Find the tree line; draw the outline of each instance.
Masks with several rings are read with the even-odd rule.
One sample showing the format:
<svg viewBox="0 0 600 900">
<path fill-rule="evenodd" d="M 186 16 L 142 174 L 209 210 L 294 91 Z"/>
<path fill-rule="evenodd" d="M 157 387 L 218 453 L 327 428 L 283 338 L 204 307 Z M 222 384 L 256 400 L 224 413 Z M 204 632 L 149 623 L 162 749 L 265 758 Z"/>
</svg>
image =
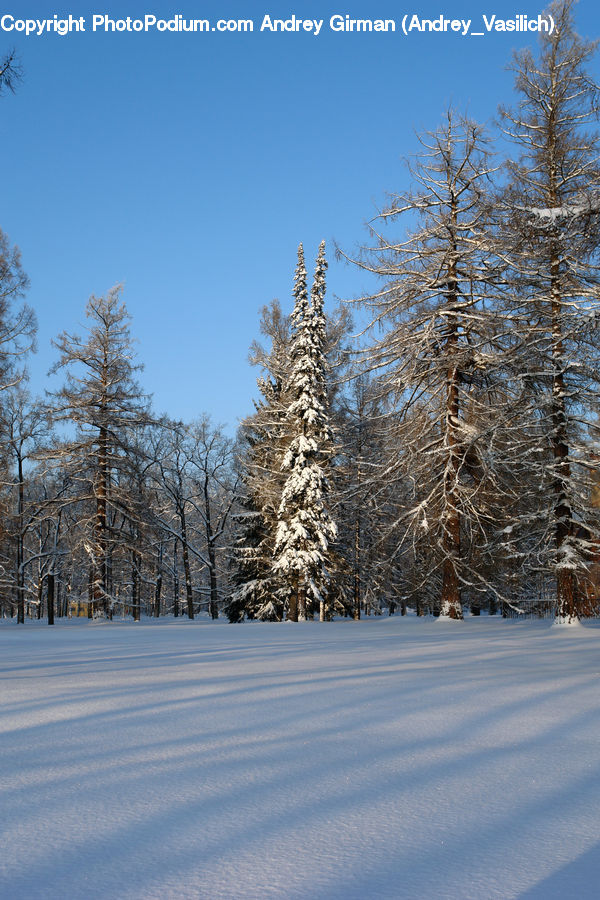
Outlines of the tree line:
<svg viewBox="0 0 600 900">
<path fill-rule="evenodd" d="M 157 417 L 140 385 L 127 312 L 118 287 L 88 302 L 86 334 L 63 333 L 54 340 L 64 384 L 42 402 L 28 395 L 22 361 L 35 336 L 35 316 L 22 302 L 28 283 L 17 251 L 2 234 L 0 245 L 0 425 L 3 467 L 0 545 L 0 602 L 4 616 L 103 615 L 195 615 L 276 621 L 413 610 L 460 619 L 466 609 L 506 613 L 549 601 L 562 621 L 596 613 L 599 593 L 600 483 L 599 471 L 600 325 L 599 235 L 600 171 L 596 133 L 600 94 L 588 68 L 596 47 L 576 34 L 571 0 L 552 4 L 555 31 L 540 36 L 540 46 L 513 54 L 514 105 L 499 108 L 497 131 L 503 154 L 494 151 L 488 129 L 450 108 L 439 128 L 420 137 L 420 150 L 409 164 L 411 189 L 391 196 L 368 226 L 368 244 L 354 253 L 337 247 L 337 256 L 371 276 L 373 292 L 353 301 L 369 323 L 359 340 L 352 337 L 351 302 L 325 312 L 327 259 L 323 242 L 310 279 L 300 244 L 289 315 L 276 300 L 264 307 L 250 358 L 260 371 L 256 404 L 233 439 L 204 415 L 190 424 Z M 12 88 L 15 77 L 12 57 L 0 70 L 0 86 Z"/>
</svg>

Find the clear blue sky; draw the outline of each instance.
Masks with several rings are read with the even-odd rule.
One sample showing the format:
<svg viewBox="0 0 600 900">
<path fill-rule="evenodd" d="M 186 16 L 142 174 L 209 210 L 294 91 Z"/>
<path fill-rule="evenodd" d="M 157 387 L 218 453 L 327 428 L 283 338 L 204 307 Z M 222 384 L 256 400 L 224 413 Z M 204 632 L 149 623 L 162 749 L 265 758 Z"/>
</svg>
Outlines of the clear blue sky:
<svg viewBox="0 0 600 900">
<path fill-rule="evenodd" d="M 28 299 L 39 318 L 39 351 L 30 364 L 32 392 L 40 393 L 50 384 L 45 374 L 56 357 L 49 340 L 61 330 L 78 330 L 87 299 L 122 281 L 144 370 L 141 383 L 154 394 L 156 409 L 187 420 L 205 411 L 231 428 L 251 409 L 256 374 L 247 363 L 248 346 L 258 334 L 258 310 L 275 296 L 288 308 L 298 242 L 303 240 L 308 258 L 314 258 L 320 239 L 351 249 L 365 237 L 363 224 L 391 192 L 408 184 L 402 159 L 416 150 L 415 131 L 437 127 L 449 103 L 482 121 L 494 117 L 499 101 L 511 103 L 512 77 L 505 69 L 513 48 L 536 42 L 536 34 L 496 33 L 480 37 L 445 34 L 402 34 L 399 28 L 403 13 L 473 19 L 472 31 L 484 12 L 510 18 L 520 11 L 534 18 L 544 5 L 418 2 L 413 7 L 392 2 L 298 3 L 132 2 L 128 4 L 62 4 L 59 15 L 86 16 L 86 34 L 28 36 L 0 33 L 0 52 L 16 46 L 25 72 L 16 94 L 0 99 L 1 151 L 4 171 L 0 225 L 19 246 L 32 284 Z M 91 33 L 91 16 L 99 12 L 118 18 L 151 14 L 167 19 L 178 13 L 190 18 L 253 18 L 253 34 Z M 327 24 L 334 12 L 357 18 L 392 18 L 399 23 L 395 34 L 333 33 Z M 329 296 L 353 297 L 369 286 L 361 275 L 335 262 L 330 253 Z M 258 32 L 264 14 L 279 18 L 325 19 L 320 35 Z M 578 32 L 592 38 L 600 32 L 600 16 L 594 0 L 582 0 L 577 7 Z M 20 18 L 52 17 L 57 9 L 52 4 L 22 1 L 4 10 Z"/>
</svg>

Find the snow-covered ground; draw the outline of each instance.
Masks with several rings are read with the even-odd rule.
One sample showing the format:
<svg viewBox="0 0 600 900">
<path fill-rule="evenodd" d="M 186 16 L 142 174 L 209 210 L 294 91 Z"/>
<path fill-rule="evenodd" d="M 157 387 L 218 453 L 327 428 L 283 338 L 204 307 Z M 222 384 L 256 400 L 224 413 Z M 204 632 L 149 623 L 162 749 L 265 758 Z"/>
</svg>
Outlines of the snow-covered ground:
<svg viewBox="0 0 600 900">
<path fill-rule="evenodd" d="M 202 622 L 86 623 L 0 625 L 0 896 L 9 900 L 44 898 L 298 898 L 352 900 L 383 898 L 525 898 L 535 900 L 598 898 L 600 886 L 600 627 L 555 628 L 550 623 L 471 619 L 462 624 L 400 617 L 359 622 L 236 625 Z"/>
</svg>

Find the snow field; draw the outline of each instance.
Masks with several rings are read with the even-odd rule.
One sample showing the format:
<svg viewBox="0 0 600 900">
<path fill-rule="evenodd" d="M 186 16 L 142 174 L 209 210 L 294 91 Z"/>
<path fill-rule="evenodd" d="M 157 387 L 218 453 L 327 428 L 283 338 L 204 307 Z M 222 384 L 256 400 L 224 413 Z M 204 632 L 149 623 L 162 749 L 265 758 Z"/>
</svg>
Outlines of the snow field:
<svg viewBox="0 0 600 900">
<path fill-rule="evenodd" d="M 381 898 L 597 898 L 600 870 L 600 627 L 554 628 L 548 623 L 471 619 L 462 624 L 400 617 L 355 622 L 233 625 L 179 620 L 133 623 L 0 624 L 0 897 L 10 900 L 54 898 L 272 898 L 346 900 Z"/>
</svg>

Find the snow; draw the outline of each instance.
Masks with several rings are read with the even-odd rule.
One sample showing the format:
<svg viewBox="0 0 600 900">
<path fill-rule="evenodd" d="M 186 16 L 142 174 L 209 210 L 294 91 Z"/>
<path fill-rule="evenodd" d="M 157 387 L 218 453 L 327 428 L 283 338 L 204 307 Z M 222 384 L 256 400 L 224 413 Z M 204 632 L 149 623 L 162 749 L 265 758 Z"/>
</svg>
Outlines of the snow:
<svg viewBox="0 0 600 900">
<path fill-rule="evenodd" d="M 597 898 L 600 869 L 600 629 L 596 623 L 556 630 L 546 621 L 509 621 L 481 616 L 458 623 L 398 617 L 339 622 L 214 624 L 176 620 L 132 622 L 0 625 L 0 679 L 0 896 L 16 900 L 43 898 L 274 898 L 324 900 L 519 898 Z"/>
<path fill-rule="evenodd" d="M 574 203 L 572 204 L 566 204 L 550 208 L 526 207 L 525 210 L 535 217 L 554 223 L 560 219 L 564 218 L 581 216 L 583 214 L 588 214 L 594 209 L 591 203 Z"/>
</svg>

